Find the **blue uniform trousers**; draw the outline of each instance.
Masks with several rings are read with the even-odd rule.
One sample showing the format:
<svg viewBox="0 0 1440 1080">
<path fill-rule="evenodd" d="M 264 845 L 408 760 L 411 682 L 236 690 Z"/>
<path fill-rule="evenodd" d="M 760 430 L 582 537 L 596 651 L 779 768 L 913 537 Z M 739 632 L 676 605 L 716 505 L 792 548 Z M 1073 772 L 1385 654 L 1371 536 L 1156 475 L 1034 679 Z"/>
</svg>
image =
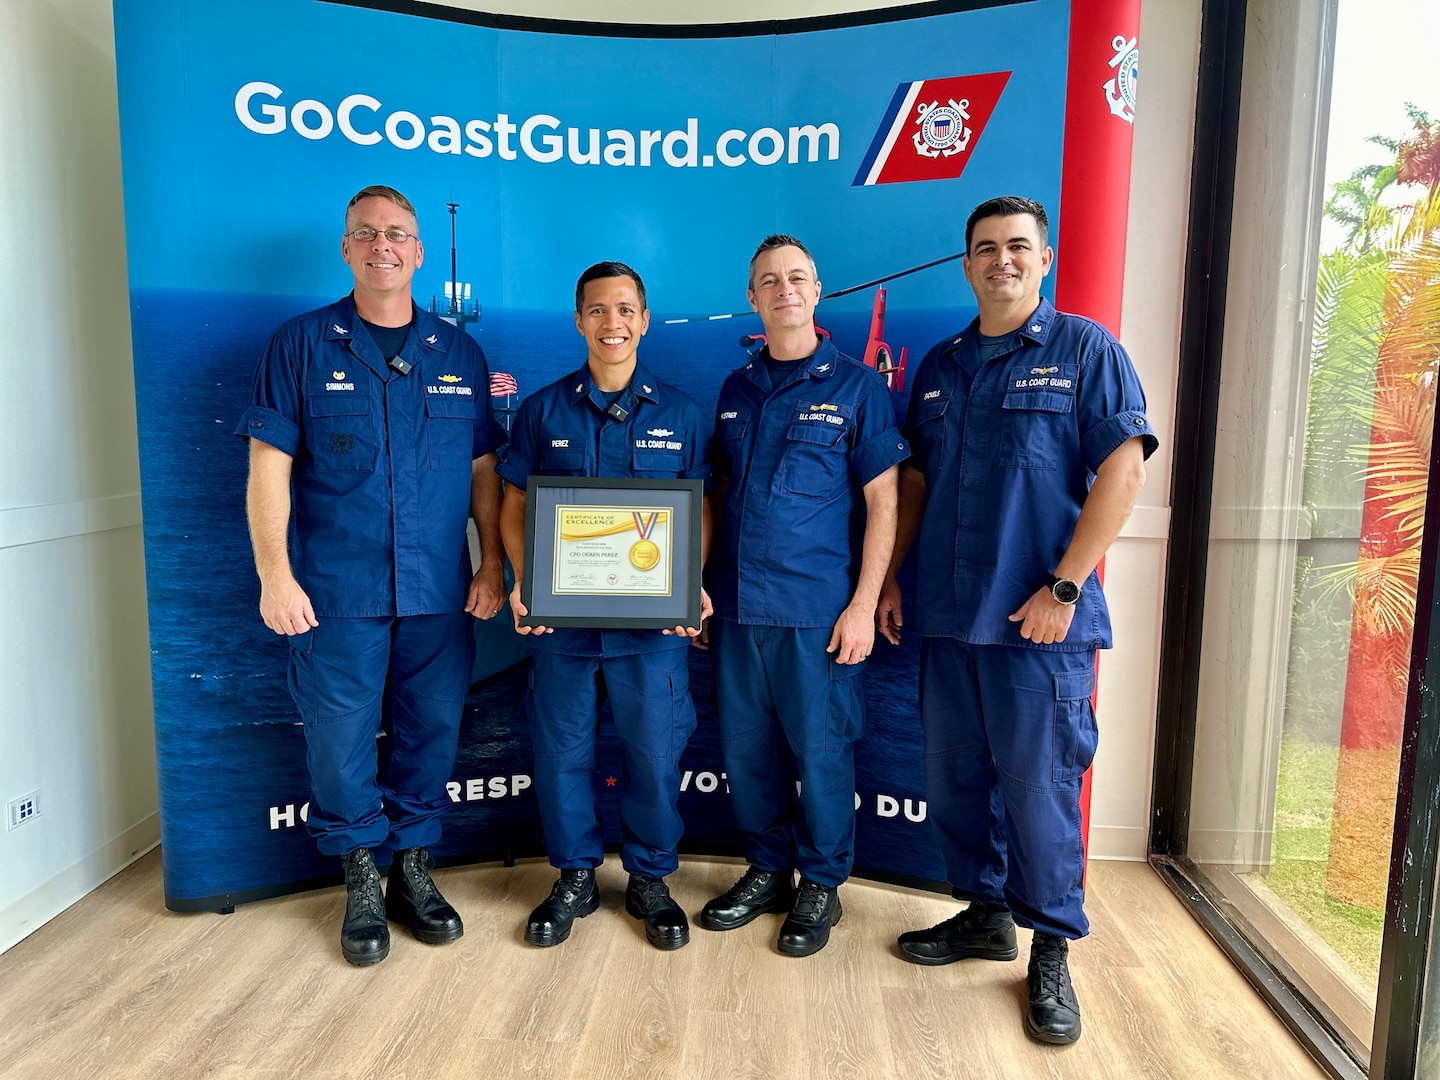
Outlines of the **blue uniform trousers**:
<svg viewBox="0 0 1440 1080">
<path fill-rule="evenodd" d="M 1006 905 L 1020 925 L 1072 939 L 1088 934 L 1088 921 L 1083 911 L 1085 858 L 1079 802 L 1082 776 L 1094 757 L 1098 735 L 1092 704 L 1095 651 L 1062 652 L 1003 645 L 971 645 L 951 638 L 924 637 L 921 650 L 920 703 L 925 744 L 928 808 L 956 897 Z"/>
<path fill-rule="evenodd" d="M 362 847 L 387 852 L 435 843 L 441 832 L 439 816 L 451 804 L 446 788 L 453 769 L 462 710 L 473 662 L 474 644 L 470 616 L 463 611 L 443 614 L 366 618 L 320 618 L 320 626 L 290 638 L 289 688 L 305 727 L 313 799 L 306 823 L 323 854 L 338 855 Z"/>
<path fill-rule="evenodd" d="M 864 664 L 840 665 L 825 650 L 833 631 L 829 628 L 797 628 L 749 625 L 712 617 L 710 627 L 717 705 L 728 782 L 737 824 L 744 839 L 747 861 L 758 869 L 785 872 L 795 868 L 805 877 L 829 887 L 847 880 L 853 864 L 855 832 L 854 743 L 863 732 L 865 714 L 861 675 Z"/>
<path fill-rule="evenodd" d="M 697 723 L 689 688 L 688 647 L 615 656 L 580 656 L 535 649 L 527 703 L 536 757 L 535 787 L 549 860 L 557 868 L 597 867 L 603 860 L 603 838 L 596 809 L 596 739 L 601 707 L 607 696 L 624 752 L 623 774 L 619 779 L 623 866 L 628 872 L 662 878 L 678 868 L 677 848 L 684 826 L 678 811 L 680 757 Z"/>
</svg>

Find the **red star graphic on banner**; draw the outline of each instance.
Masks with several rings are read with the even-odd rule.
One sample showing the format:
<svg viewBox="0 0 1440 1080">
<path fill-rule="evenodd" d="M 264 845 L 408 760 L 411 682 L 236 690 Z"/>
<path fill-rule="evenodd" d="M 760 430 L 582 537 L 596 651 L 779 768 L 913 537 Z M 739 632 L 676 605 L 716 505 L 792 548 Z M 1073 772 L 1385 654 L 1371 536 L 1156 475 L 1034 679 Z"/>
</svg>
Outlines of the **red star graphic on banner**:
<svg viewBox="0 0 1440 1080">
<path fill-rule="evenodd" d="M 617 786 L 618 778 L 611 776 L 606 778 L 606 783 L 607 787 L 613 787 Z"/>
</svg>

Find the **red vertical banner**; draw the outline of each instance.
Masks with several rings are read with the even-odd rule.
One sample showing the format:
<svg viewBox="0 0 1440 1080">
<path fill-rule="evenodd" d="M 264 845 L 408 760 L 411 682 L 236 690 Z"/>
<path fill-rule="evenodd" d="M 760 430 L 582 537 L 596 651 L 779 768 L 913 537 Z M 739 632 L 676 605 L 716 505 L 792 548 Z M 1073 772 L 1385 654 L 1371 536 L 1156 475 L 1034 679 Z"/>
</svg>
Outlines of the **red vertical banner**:
<svg viewBox="0 0 1440 1080">
<path fill-rule="evenodd" d="M 1057 251 L 1055 302 L 1058 308 L 1094 319 L 1118 336 L 1120 331 L 1139 54 L 1140 0 L 1072 0 L 1059 224 L 1055 244 Z M 1088 770 L 1082 782 L 1081 805 L 1083 835 L 1088 853 L 1092 775 Z"/>
<path fill-rule="evenodd" d="M 1131 170 L 1141 0 L 1072 0 L 1069 52 L 1056 275 L 1056 303 L 1059 308 L 1097 320 L 1118 336 L 1120 326 Z"/>
</svg>

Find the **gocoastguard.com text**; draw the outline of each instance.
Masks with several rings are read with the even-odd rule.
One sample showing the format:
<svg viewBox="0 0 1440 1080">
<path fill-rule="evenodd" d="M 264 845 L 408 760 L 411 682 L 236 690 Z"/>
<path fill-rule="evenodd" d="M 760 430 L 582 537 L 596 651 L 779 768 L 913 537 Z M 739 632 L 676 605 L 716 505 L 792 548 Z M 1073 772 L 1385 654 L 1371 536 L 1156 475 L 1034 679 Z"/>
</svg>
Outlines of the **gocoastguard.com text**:
<svg viewBox="0 0 1440 1080">
<path fill-rule="evenodd" d="M 570 162 L 579 165 L 698 167 L 791 164 L 839 159 L 841 133 L 835 122 L 789 126 L 785 131 L 768 125 L 748 132 L 734 127 L 721 132 L 703 154 L 698 118 L 688 117 L 682 130 L 577 128 L 548 113 L 536 113 L 516 122 L 502 111 L 490 119 L 459 120 L 445 114 L 425 117 L 405 109 L 388 109 L 378 98 L 362 93 L 349 94 L 333 106 L 311 97 L 285 104 L 283 88 L 265 81 L 244 83 L 235 96 L 235 115 L 246 128 L 260 135 L 278 135 L 290 130 L 309 140 L 323 140 L 336 133 L 357 145 L 376 145 L 383 141 L 405 151 L 424 147 L 436 153 L 516 161 L 521 156 L 539 163 Z"/>
</svg>

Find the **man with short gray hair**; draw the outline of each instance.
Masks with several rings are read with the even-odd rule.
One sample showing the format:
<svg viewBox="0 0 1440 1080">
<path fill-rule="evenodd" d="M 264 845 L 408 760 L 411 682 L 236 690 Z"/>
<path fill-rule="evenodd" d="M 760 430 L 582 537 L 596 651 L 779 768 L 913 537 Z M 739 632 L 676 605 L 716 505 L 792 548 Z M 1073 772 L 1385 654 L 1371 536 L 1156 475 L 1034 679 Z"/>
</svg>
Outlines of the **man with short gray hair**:
<svg viewBox="0 0 1440 1080">
<path fill-rule="evenodd" d="M 414 305 L 411 279 L 425 256 L 412 203 L 393 188 L 376 185 L 358 191 L 347 207 L 340 254 L 354 275 L 354 292 L 330 306 L 296 317 L 276 331 L 258 365 L 250 403 L 235 432 L 249 441 L 250 465 L 247 511 L 260 585 L 260 612 L 266 626 L 289 640 L 289 688 L 304 725 L 312 795 L 307 824 L 322 853 L 340 857 L 348 889 L 341 938 L 343 956 L 354 965 L 378 964 L 390 951 L 387 918 L 408 926 L 419 940 L 437 945 L 462 936 L 462 921 L 431 880 L 429 846 L 438 839 L 475 650 L 470 615 L 487 620 L 497 614 L 504 598 L 495 451 L 506 435 L 492 419 L 486 358 L 472 338 Z M 471 574 L 466 518 L 475 519 L 483 565 Z M 391 861 L 388 889 L 382 896 L 377 862 Z M 384 755 L 377 753 L 377 736 L 384 731 Z"/>
</svg>

